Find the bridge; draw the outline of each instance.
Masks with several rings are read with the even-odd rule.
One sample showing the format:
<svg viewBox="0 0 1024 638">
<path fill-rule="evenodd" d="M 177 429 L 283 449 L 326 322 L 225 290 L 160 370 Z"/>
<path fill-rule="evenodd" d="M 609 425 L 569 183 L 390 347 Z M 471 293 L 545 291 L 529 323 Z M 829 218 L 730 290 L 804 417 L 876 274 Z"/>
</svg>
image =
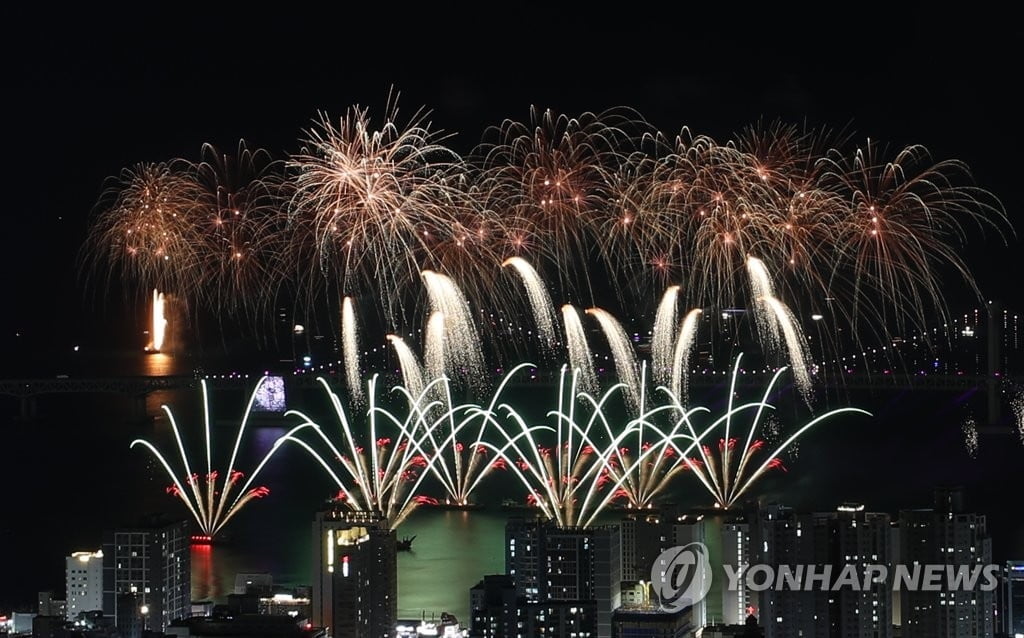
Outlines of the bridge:
<svg viewBox="0 0 1024 638">
<path fill-rule="evenodd" d="M 140 376 L 93 378 L 0 379 L 0 396 L 15 397 L 20 403 L 19 417 L 23 420 L 37 419 L 39 398 L 47 395 L 72 393 L 85 394 L 110 394 L 130 397 L 133 401 L 133 416 L 141 420 L 146 416 L 146 397 L 153 392 L 176 390 L 198 390 L 202 378 L 211 390 L 226 389 L 250 392 L 260 377 L 243 375 L 220 376 L 215 375 L 207 377 L 185 376 Z M 827 389 L 868 390 L 917 389 L 943 391 L 966 391 L 974 389 L 989 389 L 1004 380 L 984 375 L 854 373 L 815 378 L 816 386 Z M 340 371 L 333 370 L 318 374 L 314 372 L 284 375 L 286 390 L 291 391 L 310 389 L 318 386 L 317 378 L 323 376 L 333 388 L 344 388 L 344 379 Z M 688 385 L 697 389 L 727 385 L 731 379 L 731 371 L 699 371 L 688 376 Z M 758 371 L 738 373 L 736 385 L 745 388 L 765 388 L 773 374 Z M 518 388 L 557 383 L 557 374 L 547 373 L 530 378 L 525 375 L 510 383 L 510 387 Z M 389 387 L 401 381 L 387 375 L 382 385 Z"/>
<path fill-rule="evenodd" d="M 985 310 L 977 310 L 927 333 L 899 338 L 888 344 L 862 348 L 822 365 L 815 377 L 815 386 L 827 390 L 879 390 L 912 389 L 943 391 L 984 391 L 987 399 L 988 424 L 997 424 L 1001 419 L 1001 395 L 1007 384 L 1024 393 L 1024 377 L 1007 373 L 1024 369 L 1024 330 L 1018 314 L 1005 311 L 996 303 Z M 129 396 L 133 401 L 133 415 L 140 420 L 146 417 L 146 396 L 157 391 L 198 389 L 202 377 L 210 387 L 250 392 L 259 375 L 235 375 L 177 376 L 74 377 L 0 379 L 0 397 L 13 397 L 20 403 L 19 415 L 24 421 L 38 417 L 38 399 L 47 395 L 73 393 Z M 341 361 L 311 369 L 302 369 L 283 375 L 287 392 L 315 388 L 317 376 L 326 376 L 332 388 L 342 389 L 345 385 Z M 694 388 L 725 386 L 730 380 L 731 370 L 710 369 L 695 369 L 688 377 L 688 384 Z M 737 386 L 749 388 L 765 387 L 774 372 L 763 369 L 742 371 L 737 378 Z M 532 375 L 524 374 L 511 382 L 512 387 L 556 384 L 558 376 L 555 371 L 543 370 Z M 388 387 L 402 382 L 396 375 L 383 375 L 381 386 Z M 393 369 L 393 364 L 384 358 L 370 369 Z M 935 352 L 926 343 L 945 344 L 943 352 Z M 494 373 L 495 384 L 502 373 Z"/>
</svg>

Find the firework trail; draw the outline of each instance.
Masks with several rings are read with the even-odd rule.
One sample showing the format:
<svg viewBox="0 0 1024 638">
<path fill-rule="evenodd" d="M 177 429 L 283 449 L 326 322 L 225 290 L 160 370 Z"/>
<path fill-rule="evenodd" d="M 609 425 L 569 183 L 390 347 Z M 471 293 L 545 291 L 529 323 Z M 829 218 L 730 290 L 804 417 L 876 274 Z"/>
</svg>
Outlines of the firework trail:
<svg viewBox="0 0 1024 638">
<path fill-rule="evenodd" d="M 432 313 L 442 312 L 444 324 L 444 350 L 445 371 L 453 377 L 464 377 L 469 384 L 480 383 L 484 376 L 484 365 L 480 338 L 466 299 L 456 285 L 447 276 L 427 270 L 421 274 L 427 289 Z M 428 364 L 432 377 L 435 371 Z"/>
<path fill-rule="evenodd" d="M 530 302 L 535 324 L 542 347 L 546 350 L 551 350 L 557 342 L 556 331 L 556 323 L 552 301 L 544 284 L 534 268 L 525 260 L 519 257 L 512 257 L 503 262 L 502 267 L 512 266 L 520 276 L 526 289 L 527 295 Z"/>
<path fill-rule="evenodd" d="M 651 358 L 653 377 L 656 383 L 667 385 L 671 382 L 674 352 L 676 337 L 675 331 L 678 320 L 677 302 L 679 286 L 670 286 L 665 292 L 657 309 L 653 332 L 651 348 Z"/>
<path fill-rule="evenodd" d="M 770 308 L 784 337 L 787 348 L 788 357 L 793 371 L 795 381 L 803 399 L 809 404 L 813 401 L 813 383 L 808 365 L 810 355 L 806 340 L 799 328 L 795 317 L 786 305 L 772 297 L 766 297 L 761 300 Z"/>
<path fill-rule="evenodd" d="M 608 342 L 613 355 L 618 379 L 622 382 L 629 406 L 634 409 L 638 408 L 640 381 L 636 356 L 628 336 L 618 321 L 608 312 L 599 308 L 591 308 L 585 312 L 597 319 Z"/>
<path fill-rule="evenodd" d="M 450 346 L 446 344 L 447 336 L 444 313 L 436 311 L 430 315 L 427 326 L 424 353 L 424 369 L 426 378 L 435 379 L 444 376 L 445 371 L 446 349 Z"/>
<path fill-rule="evenodd" d="M 268 377 L 263 377 L 257 384 L 250 397 L 236 437 L 235 444 L 219 492 L 216 484 L 220 474 L 213 469 L 209 403 L 206 382 L 201 381 L 204 415 L 205 451 L 205 475 L 194 472 L 183 442 L 177 422 L 168 406 L 162 406 L 171 424 L 184 472 L 184 484 L 179 478 L 180 474 L 173 469 L 164 455 L 149 441 L 138 439 L 132 441 L 130 447 L 143 446 L 153 454 L 163 467 L 172 483 L 166 490 L 184 503 L 204 534 L 212 538 L 250 501 L 266 496 L 270 491 L 264 486 L 250 488 L 259 473 L 279 447 L 277 443 L 267 453 L 239 490 L 233 489 L 245 475 L 234 467 L 238 451 L 258 390 Z"/>
<path fill-rule="evenodd" d="M 690 358 L 697 334 L 698 322 L 703 312 L 699 309 L 693 309 L 686 316 L 680 329 L 673 355 L 671 391 L 682 402 L 687 401 Z"/>
<path fill-rule="evenodd" d="M 760 341 L 768 352 L 772 352 L 779 348 L 779 327 L 777 318 L 769 304 L 759 301 L 774 297 L 774 292 L 770 276 L 762 261 L 754 257 L 748 257 L 747 264 L 754 303 L 752 308 Z"/>
<path fill-rule="evenodd" d="M 581 390 L 588 392 L 597 391 L 598 385 L 592 357 L 585 331 L 575 308 L 570 303 L 561 307 L 570 366 L 579 373 L 578 385 Z"/>
<path fill-rule="evenodd" d="M 423 370 L 416 355 L 402 339 L 395 335 L 387 335 L 386 339 L 391 343 L 398 357 L 404 384 L 410 394 L 417 397 L 421 395 L 424 389 Z M 439 318 L 443 321 L 443 317 L 438 313 Z"/>
<path fill-rule="evenodd" d="M 362 405 L 365 399 L 362 388 L 362 382 L 360 377 L 359 350 L 359 341 L 353 303 L 351 297 L 345 297 L 343 301 L 342 314 L 342 341 L 345 373 L 350 399 L 354 405 Z"/>
</svg>

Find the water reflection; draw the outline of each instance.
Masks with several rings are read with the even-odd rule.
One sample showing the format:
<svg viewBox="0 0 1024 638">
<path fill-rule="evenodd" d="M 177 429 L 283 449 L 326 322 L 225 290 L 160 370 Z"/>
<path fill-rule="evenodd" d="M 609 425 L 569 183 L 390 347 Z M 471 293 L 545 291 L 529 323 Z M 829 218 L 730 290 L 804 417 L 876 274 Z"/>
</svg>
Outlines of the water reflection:
<svg viewBox="0 0 1024 638">
<path fill-rule="evenodd" d="M 143 376 L 169 376 L 175 374 L 174 358 L 170 355 L 165 353 L 160 352 L 158 353 L 149 353 L 143 357 Z"/>
<path fill-rule="evenodd" d="M 220 603 L 225 603 L 229 594 L 233 593 L 235 575 L 238 571 L 239 558 L 235 549 L 229 546 L 193 545 L 191 549 L 191 558 L 192 586 L 191 593 L 193 601 L 208 600 Z"/>
</svg>

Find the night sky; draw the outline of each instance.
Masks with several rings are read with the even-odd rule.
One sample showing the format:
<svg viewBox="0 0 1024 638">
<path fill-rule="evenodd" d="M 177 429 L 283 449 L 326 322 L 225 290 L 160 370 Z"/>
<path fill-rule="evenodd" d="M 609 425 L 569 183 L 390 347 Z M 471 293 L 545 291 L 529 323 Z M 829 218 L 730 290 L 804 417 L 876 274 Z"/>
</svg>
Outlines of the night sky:
<svg viewBox="0 0 1024 638">
<path fill-rule="evenodd" d="M 6 140 L 6 231 L 0 239 L 0 257 L 7 284 L 0 328 L 0 353 L 25 352 L 25 345 L 59 349 L 102 339 L 103 328 L 123 312 L 118 303 L 89 298 L 75 275 L 75 258 L 105 178 L 136 162 L 198 156 L 203 141 L 231 150 L 241 137 L 280 156 L 296 149 L 298 136 L 319 109 L 337 115 L 356 102 L 380 112 L 392 85 L 399 90 L 405 114 L 423 105 L 432 110 L 434 126 L 458 134 L 451 143 L 460 151 L 469 151 L 485 127 L 507 118 L 526 119 L 531 104 L 570 114 L 624 105 L 636 108 L 663 131 L 674 134 L 683 125 L 720 139 L 761 118 L 856 130 L 859 139 L 925 144 L 937 158 L 960 158 L 972 168 L 978 184 L 998 194 L 1014 219 L 1022 201 L 1014 174 L 1019 170 L 1019 21 L 971 2 L 953 12 L 933 5 L 897 9 L 894 3 L 858 3 L 813 10 L 725 7 L 718 13 L 686 6 L 671 11 L 629 2 L 606 14 L 584 6 L 558 9 L 528 4 L 507 8 L 424 9 L 408 12 L 392 6 L 366 4 L 343 13 L 315 14 L 279 9 L 267 14 L 157 3 L 125 12 L 81 13 L 57 11 L 39 3 L 16 8 L 3 27 Z M 1020 243 L 1013 237 L 1005 250 L 994 235 L 980 241 L 976 234 L 972 261 L 985 294 L 997 289 Z M 63 310 L 79 316 L 67 334 L 52 335 Z"/>
<path fill-rule="evenodd" d="M 955 11 L 930 3 L 816 3 L 793 9 L 769 1 L 752 10 L 739 3 L 672 3 L 626 3 L 551 7 L 549 3 L 517 3 L 501 9 L 495 3 L 421 3 L 413 12 L 393 3 L 333 3 L 330 12 L 287 2 L 269 11 L 152 2 L 98 12 L 93 2 L 70 11 L 40 2 L 5 9 L 0 35 L 5 161 L 4 232 L 0 233 L 0 266 L 5 285 L 0 304 L 0 370 L 11 375 L 27 354 L 68 353 L 74 345 L 99 349 L 126 340 L 118 328 L 128 314 L 118 300 L 84 290 L 75 263 L 105 178 L 134 163 L 197 157 L 204 141 L 230 151 L 242 138 L 281 157 L 297 149 L 301 132 L 320 109 L 336 116 L 355 103 L 380 114 L 392 87 L 401 92 L 400 106 L 407 116 L 421 106 L 431 109 L 434 127 L 457 134 L 449 143 L 462 152 L 472 149 L 486 127 L 508 118 L 527 120 L 531 105 L 573 115 L 618 106 L 634 107 L 661 130 L 673 136 L 684 125 L 722 141 L 759 118 L 853 130 L 857 138 L 928 146 L 935 159 L 959 158 L 971 167 L 976 183 L 999 196 L 1018 232 L 1022 232 L 1020 88 L 1022 23 L 1005 8 L 958 2 Z M 967 253 L 984 295 L 1003 299 L 1007 307 L 1024 311 L 1022 298 L 1013 287 L 1019 273 L 1020 239 L 974 233 Z M 945 291 L 954 312 L 964 312 L 975 303 L 958 280 Z M 19 495 L 0 486 L 1 506 L 11 508 Z M 0 436 L 0 463 L 12 462 L 4 443 Z M 903 449 L 892 443 L 890 456 L 905 459 Z"/>
</svg>

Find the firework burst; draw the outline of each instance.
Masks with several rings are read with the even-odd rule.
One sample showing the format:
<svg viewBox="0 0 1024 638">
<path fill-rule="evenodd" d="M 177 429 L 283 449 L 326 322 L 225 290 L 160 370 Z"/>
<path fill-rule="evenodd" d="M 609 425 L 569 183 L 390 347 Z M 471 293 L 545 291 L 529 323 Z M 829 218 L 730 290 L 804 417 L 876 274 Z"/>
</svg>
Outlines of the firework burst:
<svg viewBox="0 0 1024 638">
<path fill-rule="evenodd" d="M 105 192 L 98 205 L 102 210 L 91 225 L 84 255 L 90 270 L 105 275 L 108 282 L 115 277 L 135 287 L 134 293 L 146 293 L 154 287 L 188 297 L 197 290 L 202 270 L 201 212 L 198 204 L 202 194 L 188 163 L 178 160 L 164 163 L 141 164 L 123 170 Z"/>
<path fill-rule="evenodd" d="M 336 123 L 322 113 L 306 134 L 302 152 L 292 156 L 287 164 L 294 177 L 295 190 L 290 211 L 292 245 L 289 252 L 293 264 L 306 270 L 298 275 L 312 291 L 325 279 L 345 290 L 382 291 L 389 316 L 393 318 L 401 297 L 395 296 L 418 279 L 421 268 L 429 262 L 433 241 L 464 232 L 457 213 L 464 205 L 463 191 L 459 188 L 462 160 L 442 143 L 445 136 L 430 130 L 426 112 L 416 112 L 407 125 L 399 124 L 397 106 L 391 105 L 381 123 L 375 125 L 366 108 L 352 107 Z"/>
</svg>

